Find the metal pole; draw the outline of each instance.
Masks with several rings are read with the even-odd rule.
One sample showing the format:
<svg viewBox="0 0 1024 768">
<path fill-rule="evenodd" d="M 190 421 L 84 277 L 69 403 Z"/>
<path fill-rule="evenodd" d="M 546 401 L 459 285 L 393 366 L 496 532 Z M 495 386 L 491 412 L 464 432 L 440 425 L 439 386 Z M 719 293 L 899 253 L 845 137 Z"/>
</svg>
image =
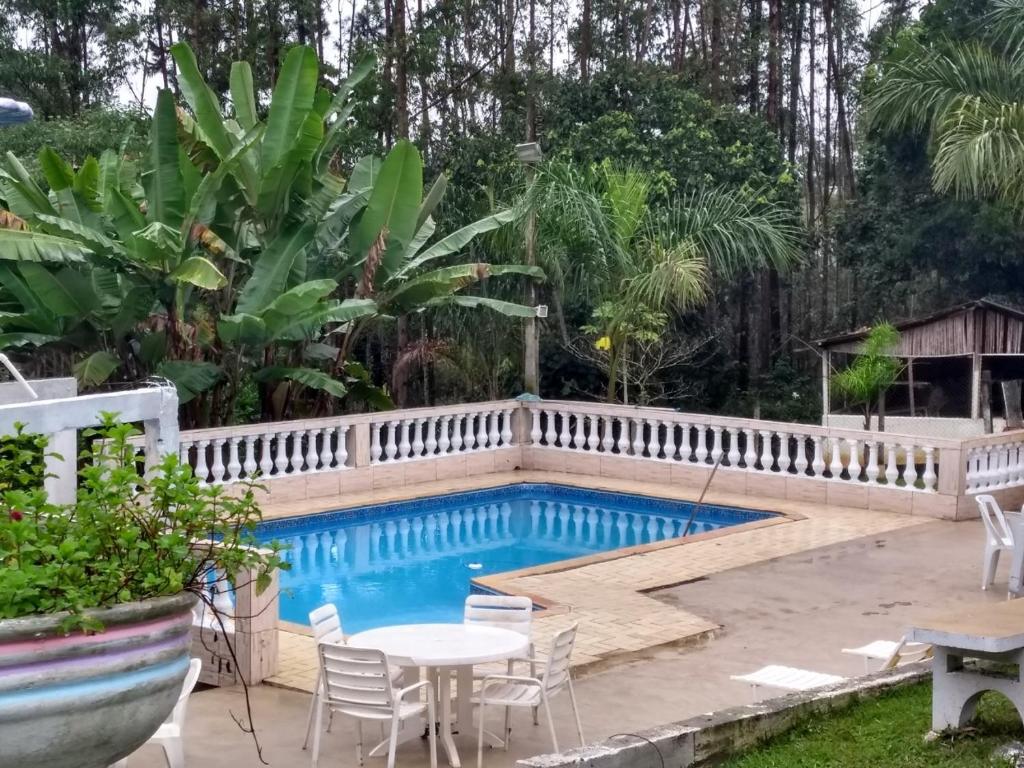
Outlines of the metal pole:
<svg viewBox="0 0 1024 768">
<path fill-rule="evenodd" d="M 537 319 L 534 315 L 526 319 L 524 330 L 524 385 L 527 392 L 539 396 L 539 343 Z M 525 261 L 528 266 L 536 266 L 536 214 L 531 205 L 525 224 Z M 527 306 L 536 306 L 536 286 L 534 280 L 527 278 Z M 525 169 L 528 184 L 532 185 L 535 178 L 535 165 L 528 163 Z"/>
</svg>

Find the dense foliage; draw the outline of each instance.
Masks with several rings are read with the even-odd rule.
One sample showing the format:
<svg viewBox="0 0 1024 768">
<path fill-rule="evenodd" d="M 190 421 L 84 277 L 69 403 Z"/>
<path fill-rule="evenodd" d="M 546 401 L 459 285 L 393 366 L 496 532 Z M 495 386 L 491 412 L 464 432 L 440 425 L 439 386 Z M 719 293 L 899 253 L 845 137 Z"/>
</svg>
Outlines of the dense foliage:
<svg viewBox="0 0 1024 768">
<path fill-rule="evenodd" d="M 190 469 L 170 455 L 157 467 L 158 471 L 141 478 L 136 465 L 136 447 L 129 441 L 138 431 L 108 417 L 103 427 L 88 434 L 94 448 L 82 457 L 77 503 L 65 507 L 50 503 L 38 482 L 0 490 L 0 619 L 67 612 L 66 628 L 99 629 L 87 610 L 193 590 L 199 596 L 210 584 L 231 581 L 237 588 L 242 570 L 254 572 L 259 591 L 269 586 L 274 569 L 289 567 L 281 560 L 275 547 L 256 549 L 255 526 L 262 518 L 251 488 L 240 495 L 226 494 L 221 487 L 201 485 Z M 31 454 L 0 450 L 0 478 L 22 478 Z M 46 440 L 31 435 L 32 447 L 43 448 Z"/>
</svg>

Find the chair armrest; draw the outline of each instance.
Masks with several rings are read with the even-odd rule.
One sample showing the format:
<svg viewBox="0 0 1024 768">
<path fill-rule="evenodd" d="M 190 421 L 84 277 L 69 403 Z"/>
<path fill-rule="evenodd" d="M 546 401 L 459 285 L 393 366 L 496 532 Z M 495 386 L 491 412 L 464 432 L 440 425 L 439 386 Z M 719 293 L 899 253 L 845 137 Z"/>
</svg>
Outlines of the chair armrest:
<svg viewBox="0 0 1024 768">
<path fill-rule="evenodd" d="M 543 687 L 542 682 L 536 678 L 527 676 L 507 675 L 496 674 L 492 675 L 487 675 L 481 680 L 484 687 L 490 682 L 494 681 L 515 682 Z"/>
<path fill-rule="evenodd" d="M 402 699 L 411 692 L 417 691 L 422 688 L 426 688 L 428 691 L 428 695 L 433 696 L 433 686 L 430 680 L 424 680 L 406 687 L 395 693 L 396 699 Z"/>
</svg>

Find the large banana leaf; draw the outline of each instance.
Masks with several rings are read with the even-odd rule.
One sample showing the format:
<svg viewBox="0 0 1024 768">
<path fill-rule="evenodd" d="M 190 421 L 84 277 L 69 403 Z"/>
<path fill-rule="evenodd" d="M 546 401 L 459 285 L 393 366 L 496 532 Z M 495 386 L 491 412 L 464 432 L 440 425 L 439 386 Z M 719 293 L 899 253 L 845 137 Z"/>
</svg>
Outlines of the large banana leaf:
<svg viewBox="0 0 1024 768">
<path fill-rule="evenodd" d="M 0 260 L 7 260 L 25 262 L 54 262 L 61 263 L 85 261 L 92 253 L 91 249 L 74 240 L 35 231 L 23 231 L 0 229 Z"/>
<path fill-rule="evenodd" d="M 54 192 L 72 187 L 75 176 L 72 167 L 49 146 L 44 146 L 40 151 L 38 157 L 40 168 L 50 188 Z"/>
<path fill-rule="evenodd" d="M 442 172 L 435 180 L 431 187 L 420 208 L 417 220 L 417 231 L 421 228 L 431 216 L 443 197 L 447 186 L 447 175 Z"/>
<path fill-rule="evenodd" d="M 15 155 L 8 151 L 5 156 L 4 168 L 0 173 L 0 189 L 11 211 L 24 218 L 29 217 L 36 213 L 57 214 L 45 193 L 41 190 Z"/>
<path fill-rule="evenodd" d="M 368 299 L 348 299 L 343 302 L 327 302 L 315 305 L 304 312 L 289 316 L 283 316 L 269 312 L 265 314 L 268 334 L 273 340 L 294 341 L 301 341 L 316 337 L 328 323 L 348 323 L 359 318 L 376 314 L 378 308 L 375 301 Z"/>
<path fill-rule="evenodd" d="M 200 256 L 191 256 L 180 263 L 167 277 L 174 282 L 190 284 L 197 287 L 209 290 L 215 290 L 224 286 L 227 281 L 222 272 L 209 260 Z"/>
<path fill-rule="evenodd" d="M 278 381 L 289 380 L 310 388 L 326 392 L 336 397 L 340 398 L 345 396 L 347 389 L 344 384 L 321 371 L 309 368 L 296 368 L 275 366 L 260 370 L 254 377 L 259 381 Z"/>
<path fill-rule="evenodd" d="M 8 332 L 0 332 L 0 351 L 11 348 L 16 348 L 29 345 L 37 347 L 60 340 L 61 336 L 22 331 L 12 331 Z"/>
<path fill-rule="evenodd" d="M 81 273 L 67 268 L 55 274 L 36 262 L 29 262 L 20 265 L 19 270 L 27 286 L 49 312 L 58 317 L 77 318 L 84 318 L 98 308 L 99 300 L 88 279 Z"/>
<path fill-rule="evenodd" d="M 267 120 L 267 125 L 262 144 L 261 163 L 264 176 L 283 162 L 313 106 L 316 91 L 318 67 L 316 55 L 308 46 L 300 45 L 292 48 L 287 55 L 273 92 Z"/>
<path fill-rule="evenodd" d="M 270 168 L 264 167 L 258 200 L 258 208 L 262 214 L 268 218 L 282 219 L 288 212 L 293 183 L 298 179 L 304 179 L 307 183 L 300 188 L 299 192 L 308 195 L 311 177 L 308 164 L 321 140 L 323 133 L 323 125 L 320 117 L 315 111 L 310 110 L 305 121 L 300 125 L 297 135 L 293 137 L 290 149 L 278 164 Z M 264 145 L 267 140 L 264 134 Z"/>
<path fill-rule="evenodd" d="M 329 127 L 315 156 L 315 164 L 318 175 L 325 172 L 338 141 L 340 132 L 345 126 L 353 105 L 347 102 L 353 90 L 376 66 L 376 58 L 370 55 L 357 63 L 346 79 L 339 87 L 325 116 L 325 121 L 329 123 Z"/>
<path fill-rule="evenodd" d="M 233 141 L 223 122 L 220 105 L 216 96 L 206 83 L 200 72 L 193 52 L 187 43 L 180 42 L 171 46 L 170 50 L 178 70 L 178 81 L 185 99 L 192 109 L 201 139 L 223 160 L 233 148 Z"/>
<path fill-rule="evenodd" d="M 304 257 L 304 252 L 314 236 L 315 226 L 309 223 L 287 228 L 268 244 L 256 262 L 251 275 L 242 290 L 237 303 L 236 311 L 245 314 L 258 315 L 277 297 L 284 293 L 288 286 L 288 281 L 297 260 Z"/>
<path fill-rule="evenodd" d="M 305 282 L 290 289 L 273 300 L 264 311 L 268 314 L 272 313 L 282 316 L 290 316 L 306 311 L 337 288 L 338 283 L 330 278 Z"/>
<path fill-rule="evenodd" d="M 255 127 L 258 121 L 253 85 L 252 71 L 248 62 L 234 62 L 231 67 L 229 79 L 229 88 L 236 119 L 244 130 L 249 131 Z"/>
<path fill-rule="evenodd" d="M 226 344 L 233 346 L 248 346 L 259 347 L 265 345 L 269 339 L 265 323 L 262 318 L 247 314 L 224 315 L 218 322 L 217 327 L 218 337 Z"/>
<path fill-rule="evenodd" d="M 479 235 L 496 229 L 517 219 L 520 214 L 516 209 L 506 209 L 487 216 L 472 223 L 443 238 L 419 255 L 415 256 L 415 252 L 410 249 L 410 255 L 414 257 L 399 269 L 394 277 L 401 278 L 408 276 L 425 263 L 457 252 L 461 250 Z"/>
<path fill-rule="evenodd" d="M 105 382 L 117 369 L 120 365 L 118 358 L 104 350 L 99 350 L 80 361 L 73 366 L 73 373 L 80 386 L 85 387 L 96 386 Z"/>
<path fill-rule="evenodd" d="M 157 374 L 170 380 L 176 387 L 180 404 L 188 402 L 198 395 L 214 386 L 222 376 L 221 370 L 214 363 L 171 360 L 166 360 L 157 367 Z"/>
<path fill-rule="evenodd" d="M 536 309 L 525 305 L 479 296 L 454 295 L 438 298 L 427 302 L 427 306 L 437 307 L 448 305 L 453 305 L 471 308 L 487 308 L 506 316 L 527 318 L 536 317 Z"/>
<path fill-rule="evenodd" d="M 517 265 L 495 265 L 481 262 L 456 265 L 437 269 L 408 280 L 389 293 L 390 300 L 407 306 L 411 295 L 417 295 L 416 301 L 420 301 L 422 296 L 420 285 L 443 286 L 446 293 L 456 293 L 465 287 L 488 277 L 510 274 L 519 274 L 538 279 L 544 279 L 544 271 L 537 266 Z"/>
<path fill-rule="evenodd" d="M 83 162 L 74 178 L 73 189 L 77 197 L 83 201 L 88 209 L 96 213 L 103 212 L 103 199 L 100 192 L 100 180 L 101 168 L 96 158 L 90 155 Z"/>
<path fill-rule="evenodd" d="M 111 239 L 101 232 L 84 225 L 78 224 L 68 219 L 46 214 L 37 214 L 36 220 L 43 225 L 43 229 L 51 234 L 56 233 L 82 244 L 98 255 L 127 256 L 126 251 L 121 244 Z"/>
<path fill-rule="evenodd" d="M 371 245 L 383 231 L 387 231 L 387 247 L 382 264 L 385 276 L 396 271 L 402 254 L 415 235 L 416 225 L 422 194 L 422 163 L 418 150 L 410 142 L 402 140 L 390 151 L 378 174 L 368 203 L 350 237 L 350 252 L 356 263 L 363 262 Z"/>
<path fill-rule="evenodd" d="M 158 95 L 150 133 L 149 161 L 145 177 L 147 197 L 147 220 L 152 223 L 159 222 L 175 229 L 181 228 L 185 210 L 185 197 L 179 162 L 179 146 L 177 136 L 177 119 L 173 95 L 169 90 L 161 89 Z"/>
</svg>

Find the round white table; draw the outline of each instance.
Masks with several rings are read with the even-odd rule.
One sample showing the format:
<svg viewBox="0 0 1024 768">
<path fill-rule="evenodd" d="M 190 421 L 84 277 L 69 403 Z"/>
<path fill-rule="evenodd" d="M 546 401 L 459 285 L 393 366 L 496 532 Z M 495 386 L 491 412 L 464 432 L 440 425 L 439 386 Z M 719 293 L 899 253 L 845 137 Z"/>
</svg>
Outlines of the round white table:
<svg viewBox="0 0 1024 768">
<path fill-rule="evenodd" d="M 418 679 L 420 666 L 427 668 L 430 679 L 437 681 L 437 693 L 441 721 L 440 738 L 453 768 L 461 765 L 453 737 L 453 723 L 450 682 L 453 670 L 457 683 L 456 709 L 454 722 L 467 733 L 472 733 L 473 665 L 528 657 L 529 637 L 507 629 L 461 624 L 411 624 L 386 627 L 360 632 L 348 638 L 348 646 L 382 650 L 388 657 L 389 662 L 406 669 L 403 685 L 410 685 Z"/>
</svg>

